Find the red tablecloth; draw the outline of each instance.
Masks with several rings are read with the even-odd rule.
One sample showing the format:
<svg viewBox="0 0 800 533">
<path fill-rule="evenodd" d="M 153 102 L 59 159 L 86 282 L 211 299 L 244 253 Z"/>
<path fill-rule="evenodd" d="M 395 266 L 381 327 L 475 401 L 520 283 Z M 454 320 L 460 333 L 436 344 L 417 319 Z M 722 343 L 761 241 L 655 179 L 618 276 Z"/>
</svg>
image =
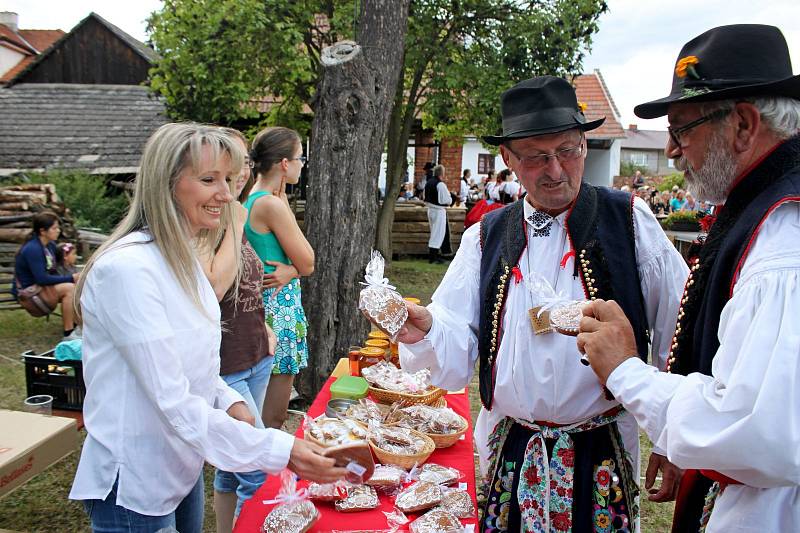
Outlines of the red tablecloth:
<svg viewBox="0 0 800 533">
<path fill-rule="evenodd" d="M 465 393 L 449 394 L 445 397 L 449 406 L 456 412 L 465 417 L 471 423 L 464 438 L 449 448 L 437 449 L 427 461 L 455 468 L 463 473 L 463 480 L 467 485 L 467 490 L 475 503 L 476 493 L 472 430 L 468 397 Z M 377 509 L 355 513 L 338 513 L 330 502 L 315 502 L 322 517 L 310 531 L 315 532 L 325 532 L 335 530 L 375 529 L 379 530 L 388 528 L 384 511 L 388 512 L 393 510 L 392 498 L 379 492 L 380 504 Z M 263 500 L 269 500 L 275 497 L 279 488 L 279 476 L 268 476 L 267 481 L 243 507 L 234 529 L 234 533 L 252 533 L 260 531 L 265 518 L 273 506 L 264 504 Z M 335 379 L 330 377 L 307 412 L 309 416 L 315 417 L 323 413 L 330 398 L 330 386 Z M 476 518 L 461 520 L 465 524 L 477 524 Z M 413 520 L 419 514 L 409 514 L 408 519 Z M 301 487 L 308 485 L 304 480 L 297 483 Z M 296 436 L 302 436 L 302 430 L 298 429 Z"/>
</svg>

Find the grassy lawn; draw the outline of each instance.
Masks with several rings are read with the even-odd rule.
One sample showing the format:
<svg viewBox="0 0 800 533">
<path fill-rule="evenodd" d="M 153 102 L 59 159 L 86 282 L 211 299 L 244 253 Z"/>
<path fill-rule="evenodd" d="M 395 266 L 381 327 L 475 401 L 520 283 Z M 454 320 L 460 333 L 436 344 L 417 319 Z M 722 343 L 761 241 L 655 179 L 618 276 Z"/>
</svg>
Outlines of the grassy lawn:
<svg viewBox="0 0 800 533">
<path fill-rule="evenodd" d="M 88 523 L 80 504 L 67 499 L 79 454 L 76 452 L 0 500 L 0 528 L 17 531 L 56 532 L 89 531 Z M 60 319 L 55 317 L 48 320 L 31 318 L 23 311 L 6 311 L 0 313 L 0 408 L 17 409 L 25 395 L 24 367 L 17 356 L 28 348 L 40 352 L 51 348 L 60 339 L 61 331 Z M 432 265 L 420 260 L 393 261 L 386 275 L 404 296 L 415 296 L 427 303 L 444 273 L 447 265 Z M 673 504 L 652 504 L 642 499 L 642 531 L 659 533 L 669 531 Z M 206 489 L 206 512 L 205 531 L 213 533 L 215 525 L 211 500 L 213 470 L 207 466 L 205 475 Z M 476 380 L 470 386 L 473 419 L 477 416 L 479 405 Z M 292 432 L 297 427 L 298 417 L 290 417 L 286 429 Z M 649 441 L 642 439 L 644 466 L 649 453 Z"/>
</svg>

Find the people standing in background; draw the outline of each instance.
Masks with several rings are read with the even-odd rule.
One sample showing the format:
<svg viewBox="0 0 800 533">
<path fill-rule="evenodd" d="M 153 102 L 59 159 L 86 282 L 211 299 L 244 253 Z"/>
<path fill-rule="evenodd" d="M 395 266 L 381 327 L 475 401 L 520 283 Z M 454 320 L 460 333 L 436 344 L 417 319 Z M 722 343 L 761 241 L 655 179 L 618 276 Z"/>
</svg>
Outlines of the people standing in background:
<svg viewBox="0 0 800 533">
<path fill-rule="evenodd" d="M 691 193 L 687 192 L 685 198 L 685 204 L 683 209 L 687 211 L 698 211 L 699 207 L 698 204 L 694 198 Z"/>
<path fill-rule="evenodd" d="M 506 169 L 495 175 L 493 172 L 492 176 L 494 181 L 487 181 L 486 192 L 487 199 L 494 201 L 500 201 L 500 188 L 504 181 L 504 174 L 502 174 L 508 170 Z"/>
<path fill-rule="evenodd" d="M 459 193 L 458 197 L 460 205 L 465 205 L 469 198 L 470 192 L 471 169 L 465 169 L 463 172 L 459 188 Z"/>
<path fill-rule="evenodd" d="M 685 193 L 684 189 L 680 189 L 675 193 L 675 197 L 670 200 L 670 208 L 672 212 L 677 212 L 683 210 L 686 204 Z"/>
<path fill-rule="evenodd" d="M 267 324 L 274 330 L 278 340 L 272 373 L 267 389 L 262 416 L 265 427 L 281 428 L 285 420 L 294 378 L 308 363 L 308 349 L 306 341 L 307 321 L 302 305 L 299 277 L 311 275 L 314 270 L 314 252 L 299 227 L 289 204 L 285 191 L 286 185 L 298 183 L 305 159 L 299 134 L 293 130 L 282 127 L 270 127 L 259 132 L 254 139 L 251 151 L 257 181 L 244 204 L 250 215 L 244 227 L 247 238 L 264 264 L 265 284 L 263 299 Z"/>
<path fill-rule="evenodd" d="M 645 186 L 645 179 L 640 170 L 636 170 L 633 177 L 632 184 L 632 188 L 635 190 L 641 187 Z"/>
<path fill-rule="evenodd" d="M 442 255 L 450 255 L 452 251 L 450 241 L 450 234 L 447 219 L 446 207 L 450 206 L 452 201 L 450 193 L 443 181 L 445 174 L 445 167 L 437 164 L 432 171 L 432 177 L 426 182 L 425 191 L 425 200 L 430 231 L 430 236 L 428 244 L 429 250 L 429 263 L 440 263 L 444 262 Z"/>
<path fill-rule="evenodd" d="M 244 197 L 245 185 L 253 186 L 250 157 L 246 155 L 242 169 L 235 182 L 234 199 L 231 205 L 234 216 L 232 227 L 227 230 L 215 254 L 201 253 L 201 263 L 220 303 L 221 320 L 224 325 L 220 350 L 220 375 L 227 384 L 244 398 L 258 428 L 265 428 L 262 419 L 262 407 L 273 364 L 273 355 L 276 343 L 275 335 L 265 323 L 262 290 L 263 267 L 261 261 L 243 233 L 248 212 L 240 202 Z M 263 471 L 233 472 L 216 469 L 213 486 L 217 533 L 230 533 L 243 505 L 266 480 Z M 221 129 L 236 140 L 245 154 L 248 150 L 247 141 L 239 131 L 228 128 Z M 241 269 L 237 269 L 236 253 L 239 253 Z"/>
<path fill-rule="evenodd" d="M 501 171 L 498 178 L 503 180 L 499 188 L 498 196 L 499 196 L 501 202 L 505 205 L 512 203 L 519 199 L 520 184 L 513 180 L 514 176 L 511 170 L 507 169 Z"/>
</svg>

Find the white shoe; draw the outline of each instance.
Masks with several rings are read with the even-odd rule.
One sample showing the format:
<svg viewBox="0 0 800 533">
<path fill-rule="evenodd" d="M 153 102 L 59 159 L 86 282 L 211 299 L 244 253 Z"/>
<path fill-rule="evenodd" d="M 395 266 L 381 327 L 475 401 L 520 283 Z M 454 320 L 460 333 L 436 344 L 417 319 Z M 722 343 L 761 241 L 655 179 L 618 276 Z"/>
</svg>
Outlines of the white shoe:
<svg viewBox="0 0 800 533">
<path fill-rule="evenodd" d="M 72 333 L 76 335 L 80 338 L 82 338 L 82 327 L 83 326 L 79 325 L 75 327 Z"/>
<path fill-rule="evenodd" d="M 65 336 L 62 338 L 62 342 L 67 342 L 69 341 L 81 339 L 81 335 L 77 334 L 75 330 L 73 330 L 69 335 Z"/>
</svg>

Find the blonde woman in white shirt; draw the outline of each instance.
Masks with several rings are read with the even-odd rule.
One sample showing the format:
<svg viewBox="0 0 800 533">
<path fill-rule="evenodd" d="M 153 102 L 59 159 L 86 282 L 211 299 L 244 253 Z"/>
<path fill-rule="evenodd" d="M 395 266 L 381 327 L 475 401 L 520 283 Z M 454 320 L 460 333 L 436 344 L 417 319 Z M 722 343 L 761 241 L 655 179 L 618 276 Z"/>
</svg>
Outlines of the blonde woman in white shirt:
<svg viewBox="0 0 800 533">
<path fill-rule="evenodd" d="M 212 249 L 231 222 L 231 185 L 246 156 L 237 140 L 216 128 L 190 123 L 164 125 L 152 135 L 145 147 L 132 203 L 125 219 L 87 265 L 76 292 L 84 322 L 83 362 L 87 393 L 83 407 L 87 435 L 70 498 L 84 501 L 94 531 L 115 532 L 175 530 L 186 533 L 202 532 L 203 502 L 202 468 L 205 461 L 227 471 L 261 470 L 273 474 L 288 466 L 303 478 L 325 482 L 342 478 L 345 470 L 333 467 L 333 460 L 320 455 L 320 448 L 275 429 L 258 429 L 244 400 L 219 377 L 220 313 L 215 293 L 200 267 L 192 245 Z"/>
</svg>

